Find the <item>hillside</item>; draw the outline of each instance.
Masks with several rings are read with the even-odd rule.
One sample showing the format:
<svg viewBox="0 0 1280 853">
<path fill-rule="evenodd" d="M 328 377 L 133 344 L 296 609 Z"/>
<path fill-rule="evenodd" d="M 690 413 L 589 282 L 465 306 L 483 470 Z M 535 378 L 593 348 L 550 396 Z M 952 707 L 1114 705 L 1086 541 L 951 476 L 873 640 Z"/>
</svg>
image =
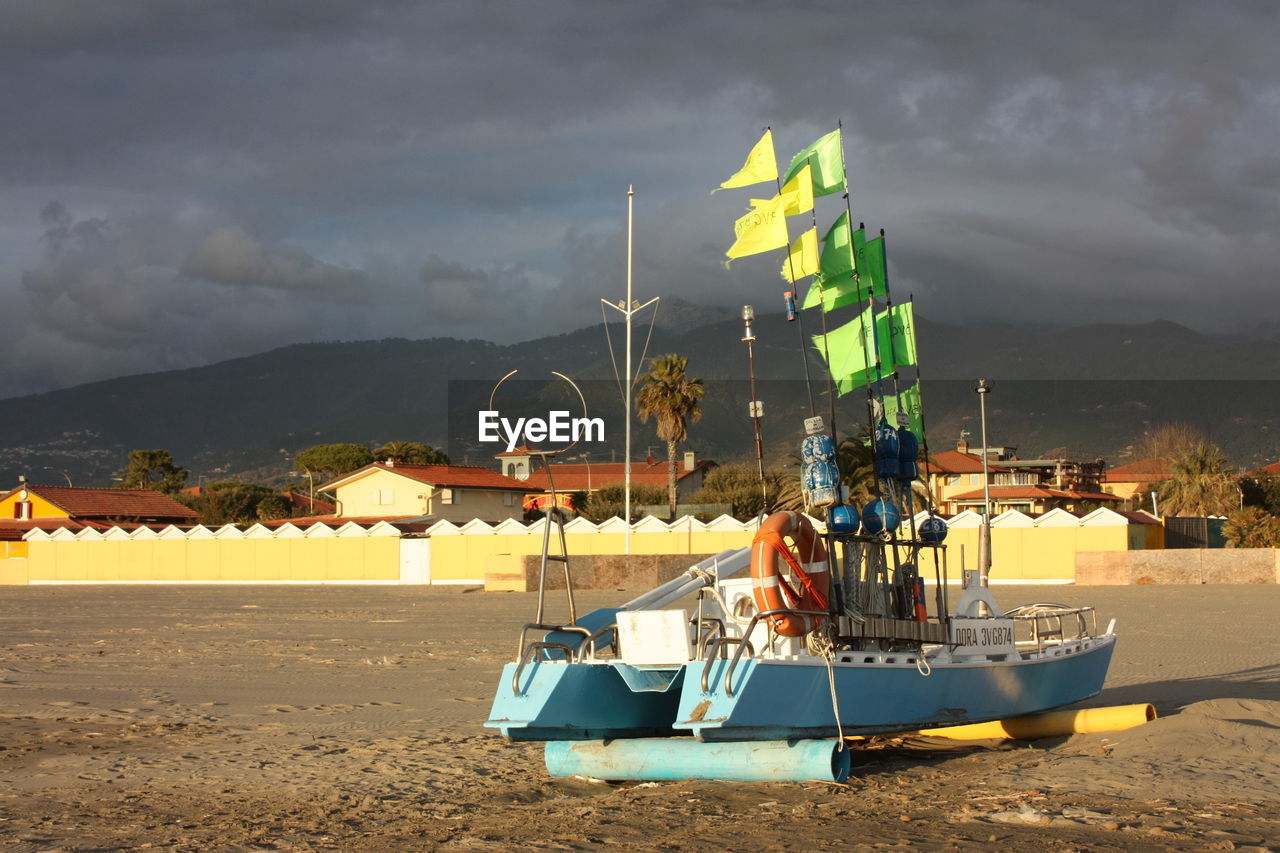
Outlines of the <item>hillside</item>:
<svg viewBox="0 0 1280 853">
<path fill-rule="evenodd" d="M 0 400 L 0 484 L 12 484 L 21 472 L 35 482 L 71 479 L 78 485 L 107 484 L 132 447 L 165 447 L 198 478 L 284 476 L 295 451 L 320 442 L 412 439 L 449 447 L 448 381 L 473 379 L 485 387 L 514 368 L 534 380 L 556 369 L 583 380 L 601 380 L 588 391 L 600 410 L 616 404 L 616 388 L 603 330 L 599 326 L 511 345 L 448 339 L 299 344 L 199 368 L 125 377 L 37 395 Z M 1125 449 L 1149 426 L 1176 419 L 1199 424 L 1245 468 L 1280 458 L 1280 341 L 1210 338 L 1171 323 L 1098 325 L 1051 331 L 1031 331 L 1005 326 L 955 326 L 918 319 L 927 421 L 933 448 L 948 446 L 966 427 L 977 437 L 973 380 L 982 375 L 994 383 L 988 427 L 993 443 L 1017 445 L 1024 456 L 1064 450 L 1123 462 Z M 751 452 L 750 422 L 746 417 L 746 357 L 739 320 L 727 319 L 692 328 L 656 327 L 648 354 L 679 352 L 708 386 L 704 420 L 691 429 L 691 447 L 714 459 L 741 458 Z M 807 407 L 797 328 L 776 315 L 757 320 L 756 373 L 766 405 L 765 438 L 768 456 L 783 461 L 794 450 Z M 863 398 L 855 394 L 840 400 L 838 417 L 843 424 L 863 419 Z M 468 452 L 454 424 L 453 453 L 475 464 L 491 464 L 488 451 Z M 637 426 L 636 452 L 665 453 L 649 427 Z M 637 332 L 637 354 L 645 330 Z"/>
</svg>

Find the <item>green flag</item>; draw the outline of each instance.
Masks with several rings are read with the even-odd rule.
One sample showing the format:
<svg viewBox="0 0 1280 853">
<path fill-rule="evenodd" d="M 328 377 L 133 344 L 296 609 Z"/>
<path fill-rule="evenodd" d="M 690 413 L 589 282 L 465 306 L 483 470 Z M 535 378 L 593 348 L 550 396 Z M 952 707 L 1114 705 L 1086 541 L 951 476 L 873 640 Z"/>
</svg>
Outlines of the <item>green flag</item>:
<svg viewBox="0 0 1280 853">
<path fill-rule="evenodd" d="M 823 294 L 823 282 L 820 274 L 813 277 L 803 302 L 800 306 L 802 310 L 812 308 L 822 304 Z"/>
<path fill-rule="evenodd" d="M 894 426 L 905 426 L 919 437 L 923 435 L 923 426 L 920 388 L 918 383 L 903 389 L 896 395 L 886 394 L 883 401 L 884 405 L 885 419 Z M 903 425 L 897 416 L 900 412 L 905 414 L 907 423 Z"/>
<path fill-rule="evenodd" d="M 816 335 L 812 338 L 814 345 L 827 363 L 829 372 L 836 383 L 841 396 L 894 371 L 892 346 L 888 337 L 889 323 L 872 323 L 872 308 L 867 308 L 856 318 L 825 335 Z M 881 361 L 880 370 L 876 368 L 877 353 Z"/>
<path fill-rule="evenodd" d="M 869 241 L 865 239 L 864 229 L 860 228 L 852 236 L 857 271 L 864 287 L 871 287 L 877 297 L 884 298 L 888 290 L 884 242 L 881 236 Z"/>
<path fill-rule="evenodd" d="M 838 129 L 819 139 L 793 157 L 789 167 L 782 179 L 784 184 L 800 171 L 807 162 L 812 166 L 813 195 L 818 196 L 827 195 L 845 190 L 844 163 L 840 130 Z"/>
<path fill-rule="evenodd" d="M 853 273 L 855 266 L 848 211 L 841 214 L 823 238 L 824 244 L 820 260 L 820 269 L 824 278 L 833 280 L 839 276 Z"/>
<path fill-rule="evenodd" d="M 913 302 L 908 302 L 901 305 L 893 306 L 891 310 L 892 314 L 891 329 L 894 360 L 898 366 L 904 366 L 917 364 L 918 352 L 917 354 L 913 306 Z"/>
</svg>

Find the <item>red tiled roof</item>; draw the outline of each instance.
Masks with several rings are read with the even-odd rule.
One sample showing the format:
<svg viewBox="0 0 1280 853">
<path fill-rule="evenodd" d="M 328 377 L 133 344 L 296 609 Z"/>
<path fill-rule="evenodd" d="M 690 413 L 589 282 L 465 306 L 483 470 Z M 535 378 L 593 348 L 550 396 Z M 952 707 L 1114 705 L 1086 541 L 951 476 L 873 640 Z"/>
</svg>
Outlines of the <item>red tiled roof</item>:
<svg viewBox="0 0 1280 853">
<path fill-rule="evenodd" d="M 1249 472 L 1243 476 L 1254 477 L 1280 476 L 1280 462 L 1272 463 Z"/>
<path fill-rule="evenodd" d="M 1163 479 L 1168 476 L 1168 460 L 1164 457 L 1155 457 L 1139 460 L 1109 469 L 1104 472 L 1104 481 L 1110 483 L 1124 482 L 1147 483 Z"/>
<path fill-rule="evenodd" d="M 396 464 L 390 465 L 384 462 L 376 462 L 319 486 L 318 490 L 329 491 L 358 477 L 378 469 L 398 474 L 413 480 L 436 486 L 481 488 L 505 490 L 527 491 L 526 485 L 490 469 L 477 466 Z"/>
<path fill-rule="evenodd" d="M 62 527 L 75 531 L 83 529 L 86 525 L 67 518 L 46 518 L 28 520 L 0 519 L 0 541 L 20 541 L 25 534 L 35 529 L 51 532 Z"/>
<path fill-rule="evenodd" d="M 931 455 L 929 462 L 930 473 L 952 474 L 967 473 L 981 473 L 983 468 L 981 455 L 960 452 L 956 450 L 948 450 Z"/>
<path fill-rule="evenodd" d="M 625 463 L 574 463 L 554 464 L 553 471 L 556 489 L 562 491 L 596 490 L 605 485 L 622 483 L 625 479 Z M 631 483 L 666 486 L 668 482 L 668 463 L 664 460 L 652 462 L 632 462 Z M 532 473 L 524 485 L 529 491 L 546 491 L 549 487 L 546 470 L 541 468 Z M 677 481 L 707 468 L 716 466 L 709 460 L 700 460 L 696 462 L 693 470 L 685 470 L 682 462 L 677 460 Z"/>
<path fill-rule="evenodd" d="M 303 494 L 291 491 L 279 493 L 296 509 L 306 509 L 317 514 L 333 514 L 336 510 L 336 504 L 323 500 L 318 497 L 313 499 L 307 494 Z"/>
<path fill-rule="evenodd" d="M 989 490 L 992 500 L 1051 498 L 1077 500 L 1115 501 L 1123 500 L 1114 495 L 1052 488 L 1043 486 L 991 486 Z M 949 501 L 979 500 L 984 498 L 984 490 L 978 489 L 950 497 Z"/>
<path fill-rule="evenodd" d="M 23 488 L 60 508 L 76 519 L 101 519 L 124 518 L 185 520 L 198 518 L 198 513 L 169 497 L 158 492 L 146 489 L 135 490 L 34 485 L 26 484 Z"/>
</svg>

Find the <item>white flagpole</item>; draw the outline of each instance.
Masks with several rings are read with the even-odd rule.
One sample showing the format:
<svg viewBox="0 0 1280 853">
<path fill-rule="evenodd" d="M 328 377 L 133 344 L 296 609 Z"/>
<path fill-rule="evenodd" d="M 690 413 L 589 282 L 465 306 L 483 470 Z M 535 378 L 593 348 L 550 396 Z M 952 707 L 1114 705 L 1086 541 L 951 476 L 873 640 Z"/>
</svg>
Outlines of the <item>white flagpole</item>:
<svg viewBox="0 0 1280 853">
<path fill-rule="evenodd" d="M 632 253 L 633 245 L 633 210 L 634 186 L 628 185 L 626 284 L 626 300 L 620 303 L 615 303 L 602 299 L 602 303 L 620 311 L 625 316 L 625 359 L 624 410 L 625 414 L 624 441 L 624 489 L 625 553 L 631 554 L 631 450 L 632 418 L 631 414 L 634 379 L 632 367 L 632 318 L 635 313 L 657 302 L 658 296 L 640 306 L 633 299 Z"/>
</svg>

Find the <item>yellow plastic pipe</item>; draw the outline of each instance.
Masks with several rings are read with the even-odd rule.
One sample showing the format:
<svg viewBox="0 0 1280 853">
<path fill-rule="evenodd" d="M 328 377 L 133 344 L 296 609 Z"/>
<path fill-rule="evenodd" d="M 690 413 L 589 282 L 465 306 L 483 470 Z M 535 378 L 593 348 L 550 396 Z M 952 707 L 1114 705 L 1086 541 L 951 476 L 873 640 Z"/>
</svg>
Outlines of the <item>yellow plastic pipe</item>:
<svg viewBox="0 0 1280 853">
<path fill-rule="evenodd" d="M 1090 733 L 1125 730 L 1156 719 L 1157 713 L 1152 704 L 1133 704 L 1129 705 L 1077 710 L 1066 710 L 1016 717 L 998 721 L 922 730 L 914 734 L 925 736 L 957 740 L 1010 739 L 1025 740 L 1082 733 Z"/>
</svg>

